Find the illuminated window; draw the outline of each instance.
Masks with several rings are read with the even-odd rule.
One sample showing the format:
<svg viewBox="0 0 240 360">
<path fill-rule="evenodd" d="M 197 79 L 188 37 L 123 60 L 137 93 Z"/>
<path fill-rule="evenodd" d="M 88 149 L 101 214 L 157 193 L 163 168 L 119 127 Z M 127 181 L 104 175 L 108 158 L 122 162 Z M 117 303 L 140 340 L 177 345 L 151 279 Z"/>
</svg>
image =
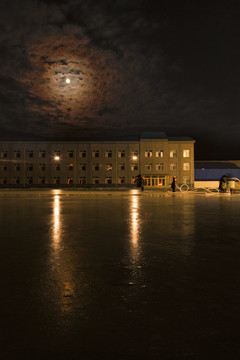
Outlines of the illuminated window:
<svg viewBox="0 0 240 360">
<path fill-rule="evenodd" d="M 183 170 L 188 171 L 186 170 L 190 170 L 190 163 L 183 163 Z"/>
<path fill-rule="evenodd" d="M 133 171 L 137 171 L 138 169 L 138 164 L 136 163 L 132 164 L 131 165 L 131 170 Z"/>
<path fill-rule="evenodd" d="M 105 153 L 105 157 L 110 158 L 112 157 L 112 150 L 107 150 Z"/>
<path fill-rule="evenodd" d="M 22 153 L 18 150 L 15 150 L 14 153 L 14 157 L 16 158 L 20 158 L 21 154 Z"/>
<path fill-rule="evenodd" d="M 156 157 L 159 158 L 160 157 L 161 159 L 164 155 L 164 154 L 163 150 L 159 150 L 157 151 L 156 152 Z"/>
<path fill-rule="evenodd" d="M 190 177 L 188 176 L 184 176 L 183 179 L 183 183 L 190 185 Z"/>
<path fill-rule="evenodd" d="M 67 179 L 67 183 L 68 185 L 73 184 L 73 177 L 68 177 Z"/>
<path fill-rule="evenodd" d="M 131 177 L 131 184 L 135 184 L 136 182 L 136 177 Z"/>
<path fill-rule="evenodd" d="M 183 157 L 189 157 L 190 152 L 188 151 L 190 150 L 183 150 Z"/>
<path fill-rule="evenodd" d="M 82 171 L 86 171 L 86 164 L 80 164 L 80 170 Z"/>
<path fill-rule="evenodd" d="M 95 171 L 99 171 L 100 167 L 99 164 L 93 164 L 93 170 Z"/>
<path fill-rule="evenodd" d="M 45 150 L 41 150 L 40 152 L 39 150 L 39 158 L 46 158 L 46 151 Z"/>
<path fill-rule="evenodd" d="M 99 177 L 93 177 L 92 180 L 92 184 L 99 184 Z"/>
<path fill-rule="evenodd" d="M 159 171 L 164 169 L 164 164 L 162 163 L 158 164 L 157 163 L 155 168 L 158 172 Z"/>
<path fill-rule="evenodd" d="M 0 158 L 7 158 L 8 156 L 8 152 L 6 151 L 1 151 L 0 154 Z"/>
<path fill-rule="evenodd" d="M 118 157 L 121 158 L 125 158 L 125 150 L 119 150 L 118 153 Z"/>
<path fill-rule="evenodd" d="M 112 171 L 112 164 L 106 164 L 105 166 L 105 170 L 108 171 Z"/>
<path fill-rule="evenodd" d="M 170 166 L 170 170 L 176 170 L 177 168 L 177 167 L 176 163 L 171 163 Z"/>
<path fill-rule="evenodd" d="M 95 158 L 99 158 L 99 150 L 94 150 L 92 153 L 92 157 Z"/>
<path fill-rule="evenodd" d="M 148 158 L 152 157 L 153 152 L 151 151 L 153 150 L 145 150 L 145 157 Z"/>
<path fill-rule="evenodd" d="M 105 177 L 105 184 L 112 184 L 112 178 L 110 177 Z"/>
<path fill-rule="evenodd" d="M 86 184 L 86 177 L 80 177 L 79 182 L 81 184 Z"/>
<path fill-rule="evenodd" d="M 74 154 L 73 150 L 68 150 L 68 156 L 69 158 L 73 158 Z"/>
<path fill-rule="evenodd" d="M 86 150 L 81 150 L 79 153 L 79 157 L 82 158 L 86 158 Z"/>
<path fill-rule="evenodd" d="M 177 157 L 177 151 L 175 150 L 171 150 L 170 153 L 170 157 Z"/>
<path fill-rule="evenodd" d="M 122 163 L 118 165 L 118 169 L 121 171 L 124 171 L 125 169 L 125 165 L 126 164 Z"/>
<path fill-rule="evenodd" d="M 118 184 L 125 184 L 125 177 L 118 177 Z"/>
<path fill-rule="evenodd" d="M 145 170 L 147 171 L 151 171 L 152 169 L 152 164 L 145 164 Z"/>
</svg>

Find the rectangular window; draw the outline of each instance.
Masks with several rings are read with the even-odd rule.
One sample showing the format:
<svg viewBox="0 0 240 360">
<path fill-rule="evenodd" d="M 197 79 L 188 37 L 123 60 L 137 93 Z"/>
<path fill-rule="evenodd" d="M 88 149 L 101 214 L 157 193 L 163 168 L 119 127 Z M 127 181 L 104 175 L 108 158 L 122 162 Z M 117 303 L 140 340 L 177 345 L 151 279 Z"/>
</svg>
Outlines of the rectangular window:
<svg viewBox="0 0 240 360">
<path fill-rule="evenodd" d="M 27 157 L 29 158 L 33 158 L 33 150 L 27 150 Z"/>
<path fill-rule="evenodd" d="M 136 184 L 136 177 L 131 177 L 131 184 Z"/>
<path fill-rule="evenodd" d="M 125 169 L 125 165 L 126 164 L 122 163 L 118 165 L 118 169 L 121 171 L 124 171 Z"/>
<path fill-rule="evenodd" d="M 6 151 L 1 151 L 0 154 L 0 158 L 3 158 L 1 159 L 6 158 L 8 157 L 8 152 Z"/>
<path fill-rule="evenodd" d="M 183 157 L 189 157 L 190 152 L 188 151 L 190 150 L 183 150 Z"/>
<path fill-rule="evenodd" d="M 15 150 L 14 153 L 14 158 L 20 158 L 21 155 L 20 150 Z"/>
<path fill-rule="evenodd" d="M 29 184 L 33 184 L 33 177 L 27 177 L 27 178 L 26 180 L 27 184 L 31 185 Z"/>
<path fill-rule="evenodd" d="M 82 158 L 86 158 L 86 150 L 81 150 L 79 153 L 79 157 Z"/>
<path fill-rule="evenodd" d="M 184 176 L 183 179 L 183 183 L 188 184 L 186 185 L 190 185 L 190 177 L 188 176 Z"/>
<path fill-rule="evenodd" d="M 20 184 L 20 177 L 14 177 L 14 184 Z"/>
<path fill-rule="evenodd" d="M 74 156 L 74 151 L 72 150 L 68 150 L 68 158 L 73 158 Z"/>
<path fill-rule="evenodd" d="M 86 184 L 86 177 L 80 177 L 79 182 L 81 184 Z"/>
<path fill-rule="evenodd" d="M 29 171 L 33 171 L 33 164 L 26 164 L 26 170 Z"/>
<path fill-rule="evenodd" d="M 170 170 L 176 170 L 177 168 L 177 167 L 176 163 L 171 163 L 170 166 Z"/>
<path fill-rule="evenodd" d="M 187 171 L 190 170 L 190 163 L 183 163 L 183 170 Z"/>
<path fill-rule="evenodd" d="M 0 184 L 4 184 L 3 185 L 7 184 L 7 178 L 5 177 L 1 177 L 0 180 Z"/>
<path fill-rule="evenodd" d="M 131 171 L 137 171 L 138 169 L 138 164 L 136 163 L 132 164 L 131 165 Z"/>
<path fill-rule="evenodd" d="M 54 158 L 55 156 L 60 157 L 61 152 L 59 151 L 61 150 L 55 150 L 54 153 Z"/>
<path fill-rule="evenodd" d="M 152 152 L 153 154 L 152 150 L 145 150 L 145 157 L 148 158 L 152 157 Z"/>
<path fill-rule="evenodd" d="M 86 164 L 80 164 L 80 171 L 86 171 Z"/>
<path fill-rule="evenodd" d="M 1 166 L 1 170 L 3 171 L 7 171 L 7 166 L 8 165 L 4 164 L 2 165 Z"/>
<path fill-rule="evenodd" d="M 132 158 L 135 157 L 137 158 L 138 156 L 138 151 L 136 150 L 132 150 L 131 152 L 131 156 Z"/>
<path fill-rule="evenodd" d="M 20 164 L 14 164 L 15 171 L 20 171 Z"/>
<path fill-rule="evenodd" d="M 46 183 L 45 177 L 39 177 L 39 184 L 43 184 L 42 185 Z"/>
<path fill-rule="evenodd" d="M 125 177 L 118 177 L 118 184 L 125 184 Z"/>
<path fill-rule="evenodd" d="M 66 182 L 67 182 L 68 185 L 73 184 L 73 177 L 68 177 Z"/>
<path fill-rule="evenodd" d="M 156 157 L 159 158 L 163 158 L 164 154 L 163 150 L 159 150 L 157 151 L 156 152 Z"/>
<path fill-rule="evenodd" d="M 42 171 L 46 171 L 46 164 L 40 164 L 40 170 Z"/>
<path fill-rule="evenodd" d="M 54 177 L 53 182 L 55 184 L 60 184 L 60 177 Z"/>
<path fill-rule="evenodd" d="M 118 158 L 125 158 L 125 150 L 119 150 L 118 153 Z"/>
<path fill-rule="evenodd" d="M 170 157 L 173 157 L 171 158 L 176 157 L 177 157 L 177 151 L 175 150 L 171 150 L 170 153 Z"/>
<path fill-rule="evenodd" d="M 99 184 L 99 177 L 93 177 L 92 179 L 92 183 L 95 184 Z"/>
<path fill-rule="evenodd" d="M 39 150 L 39 158 L 46 158 L 46 151 L 45 150 L 41 150 L 40 152 Z"/>
<path fill-rule="evenodd" d="M 99 154 L 99 150 L 93 150 L 92 153 L 92 157 L 95 158 L 99 158 L 100 152 Z"/>
<path fill-rule="evenodd" d="M 108 171 L 112 171 L 112 164 L 106 164 L 105 166 L 105 170 Z"/>
<path fill-rule="evenodd" d="M 156 170 L 159 171 L 163 170 L 164 168 L 164 164 L 162 163 L 158 164 L 156 164 Z"/>
<path fill-rule="evenodd" d="M 75 166 L 71 163 L 68 164 L 68 169 L 69 171 L 73 171 L 74 167 Z"/>
<path fill-rule="evenodd" d="M 60 164 L 56 163 L 55 165 L 55 169 L 56 171 L 60 171 Z"/>
<path fill-rule="evenodd" d="M 105 180 L 105 184 L 112 184 L 112 178 L 110 177 L 106 177 Z"/>
<path fill-rule="evenodd" d="M 145 164 L 145 170 L 147 171 L 151 171 L 152 169 L 152 164 Z"/>
<path fill-rule="evenodd" d="M 105 157 L 110 158 L 112 157 L 112 150 L 107 150 L 105 153 Z"/>
<path fill-rule="evenodd" d="M 95 171 L 99 171 L 100 167 L 99 164 L 93 164 L 93 170 Z"/>
</svg>

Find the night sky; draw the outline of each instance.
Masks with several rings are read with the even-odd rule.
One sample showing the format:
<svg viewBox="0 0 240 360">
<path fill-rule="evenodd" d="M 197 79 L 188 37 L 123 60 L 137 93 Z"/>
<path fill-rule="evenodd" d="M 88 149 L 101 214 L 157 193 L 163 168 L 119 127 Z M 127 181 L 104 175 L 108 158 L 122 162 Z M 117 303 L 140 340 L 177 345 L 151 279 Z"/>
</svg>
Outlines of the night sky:
<svg viewBox="0 0 240 360">
<path fill-rule="evenodd" d="M 95 0 L 45 0 L 1 0 L 0 23 L 0 49 L 1 59 L 0 78 L 0 140 L 70 139 L 128 139 L 139 136 L 142 131 L 164 131 L 170 136 L 189 136 L 196 139 L 196 159 L 239 159 L 240 109 L 239 101 L 240 59 L 240 14 L 238 1 L 225 1 L 218 4 L 214 1 Z M 68 77 L 72 83 L 65 83 Z"/>
</svg>

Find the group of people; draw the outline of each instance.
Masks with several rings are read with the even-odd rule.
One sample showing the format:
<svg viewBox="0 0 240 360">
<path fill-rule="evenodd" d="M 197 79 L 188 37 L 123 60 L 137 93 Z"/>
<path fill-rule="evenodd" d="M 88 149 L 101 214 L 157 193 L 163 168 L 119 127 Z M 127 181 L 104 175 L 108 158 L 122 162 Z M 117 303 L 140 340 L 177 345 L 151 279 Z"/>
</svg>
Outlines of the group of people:
<svg viewBox="0 0 240 360">
<path fill-rule="evenodd" d="M 137 187 L 141 187 L 142 192 L 144 189 L 145 181 L 143 177 L 139 174 L 136 178 L 135 182 L 137 183 Z M 177 179 L 176 176 L 174 176 L 171 184 L 172 191 L 175 192 L 176 190 L 177 183 Z"/>
</svg>

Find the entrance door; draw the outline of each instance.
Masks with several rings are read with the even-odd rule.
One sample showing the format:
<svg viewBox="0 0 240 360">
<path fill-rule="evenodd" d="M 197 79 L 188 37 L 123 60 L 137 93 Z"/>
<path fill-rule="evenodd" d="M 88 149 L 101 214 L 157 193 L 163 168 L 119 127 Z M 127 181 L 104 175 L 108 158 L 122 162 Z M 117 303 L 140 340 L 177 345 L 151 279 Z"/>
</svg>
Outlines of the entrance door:
<svg viewBox="0 0 240 360">
<path fill-rule="evenodd" d="M 155 187 L 155 188 L 164 187 L 166 186 L 166 176 L 163 175 L 159 176 L 151 175 L 153 176 L 144 176 L 145 184 L 145 186 L 150 188 Z"/>
</svg>

